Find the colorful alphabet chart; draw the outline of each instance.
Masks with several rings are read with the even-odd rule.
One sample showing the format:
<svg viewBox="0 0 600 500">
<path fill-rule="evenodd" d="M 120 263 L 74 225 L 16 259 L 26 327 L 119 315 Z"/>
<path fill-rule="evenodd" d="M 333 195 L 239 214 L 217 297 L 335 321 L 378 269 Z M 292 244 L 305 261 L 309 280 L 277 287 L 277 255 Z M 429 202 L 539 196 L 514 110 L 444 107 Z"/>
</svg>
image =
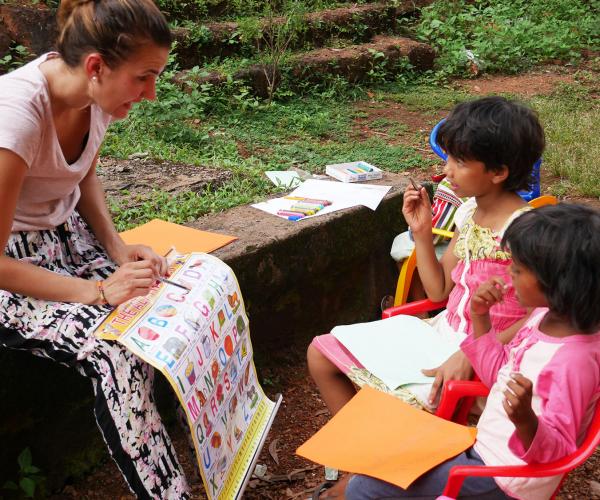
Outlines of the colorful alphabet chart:
<svg viewBox="0 0 600 500">
<path fill-rule="evenodd" d="M 170 281 L 180 284 L 158 283 L 146 297 L 138 297 L 118 306 L 97 329 L 96 335 L 102 338 L 115 339 L 163 373 L 170 382 L 186 412 L 202 478 L 209 499 L 237 499 L 242 495 L 281 400 L 274 402 L 268 399 L 259 384 L 253 362 L 248 320 L 237 280 L 232 270 L 216 257 L 200 252 L 177 256 L 170 259 Z"/>
</svg>

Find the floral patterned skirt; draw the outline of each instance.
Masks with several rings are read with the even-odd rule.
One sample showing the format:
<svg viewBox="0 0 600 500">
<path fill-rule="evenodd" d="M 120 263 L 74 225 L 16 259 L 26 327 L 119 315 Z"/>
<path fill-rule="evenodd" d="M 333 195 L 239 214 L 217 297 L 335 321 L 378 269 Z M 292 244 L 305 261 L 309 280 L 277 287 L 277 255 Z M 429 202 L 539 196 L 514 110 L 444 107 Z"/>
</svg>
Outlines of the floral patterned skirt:
<svg viewBox="0 0 600 500">
<path fill-rule="evenodd" d="M 77 370 L 82 375 L 91 379 L 95 396 L 94 411 L 98 425 L 111 454 L 122 472 L 129 486 L 138 498 L 189 498 L 189 489 L 170 440 L 163 426 L 155 404 L 152 390 L 154 373 L 152 368 L 118 343 L 97 339 L 94 335 L 95 328 L 111 310 L 111 306 L 98 306 L 46 301 L 0 290 L 0 345 L 13 349 L 28 350 L 36 355 L 54 360 Z M 4 252 L 9 257 L 41 267 L 58 274 L 94 280 L 104 279 L 114 272 L 116 267 L 80 216 L 74 212 L 65 223 L 52 230 L 12 232 Z"/>
</svg>

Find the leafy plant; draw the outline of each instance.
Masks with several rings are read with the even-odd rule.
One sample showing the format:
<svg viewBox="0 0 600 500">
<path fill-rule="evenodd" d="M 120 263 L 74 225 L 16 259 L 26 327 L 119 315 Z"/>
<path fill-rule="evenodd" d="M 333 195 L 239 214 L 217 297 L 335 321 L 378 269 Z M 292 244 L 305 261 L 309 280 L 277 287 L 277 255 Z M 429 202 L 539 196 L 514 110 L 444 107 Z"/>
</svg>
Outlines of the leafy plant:
<svg viewBox="0 0 600 500">
<path fill-rule="evenodd" d="M 28 49 L 24 46 L 19 44 L 11 46 L 8 53 L 4 57 L 0 58 L 0 72 L 7 72 L 17 68 L 23 65 L 32 56 Z"/>
<path fill-rule="evenodd" d="M 500 2 L 492 0 L 456 0 L 451 2 L 438 1 L 422 10 L 422 17 L 415 29 L 419 38 L 432 44 L 439 50 L 438 67 L 440 76 L 472 76 L 481 71 L 514 73 L 546 60 L 553 59 L 573 60 L 578 58 L 581 48 L 597 49 L 600 38 L 600 0 L 504 0 Z"/>
<path fill-rule="evenodd" d="M 40 469 L 32 464 L 32 454 L 28 447 L 21 452 L 17 458 L 17 462 L 19 467 L 18 474 L 18 478 L 14 481 L 8 481 L 3 484 L 3 489 L 12 492 L 18 496 L 22 496 L 26 498 L 34 498 L 37 492 L 42 491 L 45 480 L 43 476 L 39 475 Z"/>
</svg>

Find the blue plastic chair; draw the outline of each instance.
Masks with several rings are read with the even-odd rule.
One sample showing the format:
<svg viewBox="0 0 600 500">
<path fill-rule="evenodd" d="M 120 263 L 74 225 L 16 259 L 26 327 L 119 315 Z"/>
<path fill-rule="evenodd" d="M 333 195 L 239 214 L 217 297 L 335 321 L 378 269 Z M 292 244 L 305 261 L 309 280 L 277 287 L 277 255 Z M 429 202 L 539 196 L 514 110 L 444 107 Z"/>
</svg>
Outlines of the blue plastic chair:
<svg viewBox="0 0 600 500">
<path fill-rule="evenodd" d="M 539 197 L 541 193 L 540 182 L 540 169 L 542 160 L 540 157 L 533 166 L 533 183 L 530 191 L 519 191 L 518 194 L 527 202 Z M 439 128 L 446 119 L 439 121 L 432 130 L 429 137 L 429 143 L 432 151 L 445 161 L 447 161 L 447 155 L 437 142 L 437 134 Z"/>
</svg>

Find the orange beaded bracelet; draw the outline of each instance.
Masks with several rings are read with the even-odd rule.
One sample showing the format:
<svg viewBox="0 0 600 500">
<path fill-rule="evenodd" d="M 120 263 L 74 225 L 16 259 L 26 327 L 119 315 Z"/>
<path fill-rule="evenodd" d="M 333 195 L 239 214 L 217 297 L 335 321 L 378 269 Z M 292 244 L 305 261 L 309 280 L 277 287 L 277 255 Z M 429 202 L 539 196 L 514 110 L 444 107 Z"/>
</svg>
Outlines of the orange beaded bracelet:
<svg viewBox="0 0 600 500">
<path fill-rule="evenodd" d="M 102 281 L 96 281 L 96 284 L 98 292 L 100 303 L 100 304 L 104 305 L 109 303 L 108 302 L 105 295 L 104 286 L 104 282 Z"/>
</svg>

